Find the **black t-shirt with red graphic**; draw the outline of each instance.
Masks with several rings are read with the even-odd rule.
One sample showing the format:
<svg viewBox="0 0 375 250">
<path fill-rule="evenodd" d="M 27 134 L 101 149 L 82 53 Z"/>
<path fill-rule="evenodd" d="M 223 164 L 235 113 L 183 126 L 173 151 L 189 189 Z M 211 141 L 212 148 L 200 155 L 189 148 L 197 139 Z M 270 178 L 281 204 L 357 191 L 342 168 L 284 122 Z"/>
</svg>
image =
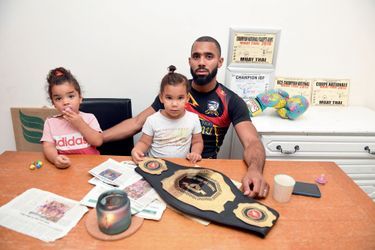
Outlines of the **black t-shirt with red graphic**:
<svg viewBox="0 0 375 250">
<path fill-rule="evenodd" d="M 202 154 L 202 158 L 216 158 L 230 124 L 232 122 L 234 126 L 240 122 L 245 121 L 250 121 L 250 118 L 246 103 L 235 93 L 220 83 L 217 83 L 216 87 L 211 91 L 206 93 L 199 92 L 191 88 L 189 96 L 189 101 L 186 105 L 186 110 L 198 114 L 202 128 L 202 135 L 204 143 L 204 148 Z M 156 111 L 165 108 L 157 96 L 152 105 L 152 108 Z"/>
</svg>

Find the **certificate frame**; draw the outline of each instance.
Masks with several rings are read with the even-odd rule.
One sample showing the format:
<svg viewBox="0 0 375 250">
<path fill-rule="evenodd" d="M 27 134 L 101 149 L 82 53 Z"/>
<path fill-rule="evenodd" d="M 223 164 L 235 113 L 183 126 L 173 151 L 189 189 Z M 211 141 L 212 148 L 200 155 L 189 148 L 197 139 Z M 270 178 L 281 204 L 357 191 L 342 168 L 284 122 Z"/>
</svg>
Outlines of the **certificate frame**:
<svg viewBox="0 0 375 250">
<path fill-rule="evenodd" d="M 349 97 L 350 79 L 335 79 L 321 78 L 317 78 L 313 80 L 311 100 L 312 106 L 348 106 L 349 102 Z"/>
<path fill-rule="evenodd" d="M 269 90 L 273 88 L 275 76 L 275 71 L 272 69 L 267 69 L 251 68 L 253 69 L 245 68 L 232 68 L 228 67 L 226 70 L 226 86 L 230 88 L 234 92 L 245 101 L 249 100 L 251 98 L 255 98 L 259 94 Z"/>
<path fill-rule="evenodd" d="M 283 77 L 277 76 L 274 81 L 274 89 L 281 89 L 285 91 L 289 94 L 289 97 L 300 95 L 304 96 L 311 104 L 312 88 L 314 80 L 314 79 L 310 78 L 296 77 Z"/>
<path fill-rule="evenodd" d="M 281 31 L 280 29 L 261 29 L 239 28 L 230 28 L 228 59 L 227 67 L 235 67 L 258 68 L 275 69 L 276 65 L 279 44 Z"/>
</svg>

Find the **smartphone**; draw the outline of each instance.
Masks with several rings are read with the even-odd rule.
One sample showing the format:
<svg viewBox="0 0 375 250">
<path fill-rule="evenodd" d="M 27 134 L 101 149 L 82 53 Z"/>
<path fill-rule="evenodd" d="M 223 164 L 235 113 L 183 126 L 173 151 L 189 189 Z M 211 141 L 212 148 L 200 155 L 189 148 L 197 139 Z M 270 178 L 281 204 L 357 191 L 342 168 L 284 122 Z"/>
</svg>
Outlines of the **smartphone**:
<svg viewBox="0 0 375 250">
<path fill-rule="evenodd" d="M 321 194 L 319 188 L 316 183 L 312 183 L 298 182 L 298 180 L 295 184 L 292 194 L 299 195 L 308 196 L 318 198 L 322 197 L 321 196 Z"/>
</svg>

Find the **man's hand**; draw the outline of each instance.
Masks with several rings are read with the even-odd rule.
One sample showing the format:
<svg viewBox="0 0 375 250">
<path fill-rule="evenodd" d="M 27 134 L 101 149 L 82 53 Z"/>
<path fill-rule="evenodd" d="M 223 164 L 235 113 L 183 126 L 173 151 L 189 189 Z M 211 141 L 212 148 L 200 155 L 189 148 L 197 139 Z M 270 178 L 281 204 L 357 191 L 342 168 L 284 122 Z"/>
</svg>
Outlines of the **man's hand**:
<svg viewBox="0 0 375 250">
<path fill-rule="evenodd" d="M 54 165 L 58 168 L 63 169 L 68 168 L 71 164 L 70 160 L 67 156 L 63 155 L 60 155 L 56 156 L 56 157 L 54 161 Z"/>
<path fill-rule="evenodd" d="M 257 197 L 258 198 L 264 198 L 268 195 L 269 189 L 269 185 L 265 180 L 262 174 L 258 170 L 249 168 L 247 172 L 242 181 L 244 194 L 245 195 L 250 197 L 253 198 Z"/>
<path fill-rule="evenodd" d="M 257 197 L 262 198 L 266 197 L 269 191 L 269 185 L 264 179 L 262 174 L 265 161 L 265 153 L 264 148 L 259 138 L 256 130 L 252 123 L 247 121 L 238 123 L 235 127 L 236 131 L 241 142 L 244 147 L 244 152 L 243 157 L 248 169 L 242 181 L 244 194 L 250 197 Z"/>
<path fill-rule="evenodd" d="M 194 152 L 190 152 L 192 153 L 187 154 L 186 158 L 192 163 L 194 164 L 199 161 L 202 160 L 202 156 L 199 154 Z"/>
</svg>

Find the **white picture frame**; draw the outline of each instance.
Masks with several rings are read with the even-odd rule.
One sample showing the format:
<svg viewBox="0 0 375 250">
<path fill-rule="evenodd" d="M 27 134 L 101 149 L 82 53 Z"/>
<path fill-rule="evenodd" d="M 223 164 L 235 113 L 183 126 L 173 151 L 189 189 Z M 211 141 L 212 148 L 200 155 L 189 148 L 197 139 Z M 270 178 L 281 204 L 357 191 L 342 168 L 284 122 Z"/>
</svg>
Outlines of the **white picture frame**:
<svg viewBox="0 0 375 250">
<path fill-rule="evenodd" d="M 251 69 L 245 68 L 226 68 L 226 84 L 228 88 L 229 88 L 246 101 L 251 98 L 255 98 L 259 94 L 269 90 L 273 88 L 275 76 L 275 71 L 272 69 L 261 69 L 255 68 Z"/>
<path fill-rule="evenodd" d="M 256 29 L 234 28 L 230 28 L 229 45 L 227 61 L 227 67 L 237 67 L 256 68 L 275 69 L 276 65 L 278 49 L 280 38 L 281 30 L 277 29 Z"/>
</svg>

